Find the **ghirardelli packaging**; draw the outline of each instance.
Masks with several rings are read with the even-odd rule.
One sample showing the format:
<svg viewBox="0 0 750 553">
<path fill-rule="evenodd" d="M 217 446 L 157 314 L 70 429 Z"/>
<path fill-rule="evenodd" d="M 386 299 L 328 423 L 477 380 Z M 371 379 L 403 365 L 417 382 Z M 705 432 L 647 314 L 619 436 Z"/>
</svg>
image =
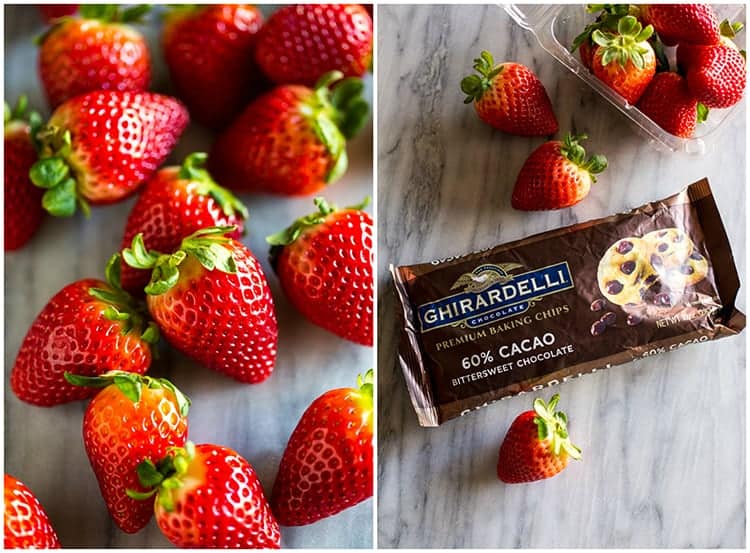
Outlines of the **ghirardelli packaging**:
<svg viewBox="0 0 750 553">
<path fill-rule="evenodd" d="M 734 307 L 740 283 L 728 240 L 707 180 L 703 179 L 671 197 L 642 206 L 630 212 L 554 230 L 464 256 L 390 269 L 402 309 L 402 333 L 398 358 L 421 426 L 435 426 L 505 397 L 536 390 L 632 360 L 739 333 L 745 326 L 745 316 Z"/>
</svg>

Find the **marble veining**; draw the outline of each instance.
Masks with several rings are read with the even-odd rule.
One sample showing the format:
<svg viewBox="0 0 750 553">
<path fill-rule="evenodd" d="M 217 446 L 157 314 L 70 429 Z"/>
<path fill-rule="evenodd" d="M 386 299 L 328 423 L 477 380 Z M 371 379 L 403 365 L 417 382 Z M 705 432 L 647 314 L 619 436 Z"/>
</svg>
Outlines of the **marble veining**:
<svg viewBox="0 0 750 553">
<path fill-rule="evenodd" d="M 499 445 L 514 416 L 530 407 L 529 396 L 510 399 L 432 429 L 419 428 L 395 356 L 397 344 L 396 305 L 387 265 L 411 263 L 480 249 L 542 231 L 619 212 L 668 195 L 707 175 L 711 181 L 741 275 L 745 275 L 745 146 L 744 107 L 722 129 L 709 155 L 701 157 L 659 152 L 646 142 L 623 116 L 545 52 L 531 34 L 521 29 L 498 6 L 388 6 L 379 6 L 379 238 L 379 424 L 378 543 L 380 547 L 745 547 L 745 335 L 693 347 L 586 376 L 555 388 L 570 419 L 572 436 L 583 449 L 584 459 L 553 479 L 528 485 L 502 485 L 494 475 Z M 590 153 L 605 153 L 610 165 L 585 201 L 573 208 L 554 212 L 520 213 L 510 208 L 510 194 L 521 164 L 542 139 L 506 136 L 481 123 L 458 88 L 481 49 L 490 49 L 497 61 L 514 60 L 530 66 L 543 82 L 553 102 L 562 131 L 585 131 L 591 138 L 583 144 Z M 746 306 L 743 287 L 738 305 Z"/>
<path fill-rule="evenodd" d="M 119 246 L 127 216 L 134 199 L 113 206 L 93 208 L 90 219 L 54 220 L 48 217 L 37 236 L 23 250 L 5 256 L 5 470 L 25 482 L 40 499 L 65 547 L 170 547 L 153 520 L 142 532 L 131 536 L 120 531 L 110 520 L 82 445 L 81 427 L 85 401 L 46 409 L 19 402 L 9 387 L 9 375 L 17 352 L 28 327 L 49 298 L 69 282 L 86 277 L 102 277 L 106 260 Z M 279 354 L 274 374 L 261 385 L 244 385 L 200 366 L 166 347 L 150 374 L 169 378 L 194 400 L 189 417 L 189 438 L 197 443 L 213 443 L 234 448 L 252 464 L 269 494 L 286 443 L 298 420 L 311 401 L 328 389 L 355 385 L 357 374 L 373 366 L 373 349 L 352 344 L 309 323 L 288 304 L 267 259 L 266 237 L 300 216 L 314 211 L 312 198 L 285 198 L 242 194 L 250 214 L 244 241 L 259 258 L 270 284 L 280 322 Z M 5 7 L 5 96 L 13 102 L 22 91 L 28 93 L 31 107 L 46 107 L 36 69 L 36 48 L 31 39 L 44 31 L 35 6 Z M 305 527 L 282 528 L 283 547 L 331 548 L 367 548 L 372 546 L 373 500 L 369 500 L 330 518 Z M 324 192 L 338 206 L 355 205 L 372 192 L 372 127 L 370 123 L 349 146 L 350 167 L 347 175 Z M 144 29 L 154 61 L 154 91 L 170 90 L 158 38 L 158 12 Z M 212 134 L 193 125 L 180 141 L 167 163 L 180 163 L 187 154 L 211 147 Z M 371 78 L 366 80 L 370 97 Z"/>
</svg>

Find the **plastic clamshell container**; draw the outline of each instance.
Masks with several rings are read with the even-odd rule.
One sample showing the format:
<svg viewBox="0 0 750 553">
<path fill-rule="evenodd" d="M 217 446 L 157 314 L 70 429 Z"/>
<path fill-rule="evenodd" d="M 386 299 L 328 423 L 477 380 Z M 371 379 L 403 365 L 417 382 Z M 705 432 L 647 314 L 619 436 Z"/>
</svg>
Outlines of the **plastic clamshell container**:
<svg viewBox="0 0 750 553">
<path fill-rule="evenodd" d="M 592 74 L 582 63 L 577 52 L 571 53 L 570 48 L 576 36 L 581 33 L 586 25 L 595 20 L 596 14 L 587 13 L 584 5 L 535 5 L 503 4 L 502 6 L 512 19 L 523 28 L 533 33 L 541 46 L 564 66 L 581 79 L 630 119 L 643 136 L 659 149 L 676 152 L 686 152 L 692 154 L 703 154 L 709 151 L 713 139 L 717 136 L 727 120 L 745 113 L 740 109 L 745 99 L 728 109 L 711 109 L 707 121 L 698 125 L 692 138 L 681 138 L 666 132 L 638 109 Z M 745 4 L 712 6 L 720 22 L 725 19 L 745 23 Z M 675 48 L 664 47 L 671 69 L 675 69 Z M 745 29 L 737 35 L 735 42 L 740 49 L 745 49 L 745 33 L 750 30 Z"/>
</svg>

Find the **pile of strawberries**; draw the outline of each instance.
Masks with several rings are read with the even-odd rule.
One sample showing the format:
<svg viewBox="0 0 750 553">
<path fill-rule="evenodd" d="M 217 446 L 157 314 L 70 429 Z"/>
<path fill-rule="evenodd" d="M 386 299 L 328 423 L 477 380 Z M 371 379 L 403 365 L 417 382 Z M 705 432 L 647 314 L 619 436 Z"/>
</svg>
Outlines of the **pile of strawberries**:
<svg viewBox="0 0 750 553">
<path fill-rule="evenodd" d="M 5 112 L 5 251 L 21 248 L 34 236 L 46 213 L 63 218 L 140 193 L 124 226 L 121 250 L 107 261 L 104 280 L 88 278 L 64 286 L 43 308 L 26 334 L 12 370 L 10 387 L 20 400 L 44 407 L 91 398 L 83 421 L 83 442 L 111 517 L 125 533 L 141 530 L 154 514 L 163 533 L 178 547 L 279 548 L 279 525 L 309 525 L 372 496 L 373 373 L 360 376 L 356 387 L 328 391 L 309 405 L 288 442 L 269 501 L 250 463 L 228 447 L 188 442 L 189 399 L 167 380 L 147 375 L 160 339 L 197 362 L 241 383 L 259 384 L 273 375 L 279 335 L 274 301 L 260 263 L 240 239 L 247 227 L 248 210 L 233 192 L 260 192 L 286 196 L 315 194 L 347 171 L 346 141 L 359 131 L 369 114 L 360 78 L 370 66 L 373 39 L 371 14 L 361 5 L 285 5 L 264 22 L 258 9 L 245 5 L 178 6 L 166 13 L 160 38 L 177 98 L 148 91 L 152 70 L 152 55 L 141 33 L 134 26 L 150 13 L 147 6 L 85 5 L 47 13 L 53 23 L 39 42 L 39 71 L 53 113 L 46 122 L 28 109 L 24 98 Z M 373 342 L 373 221 L 362 205 L 340 209 L 317 197 L 315 210 L 268 239 L 273 267 L 290 302 L 308 319 L 342 338 L 370 347 Z M 6 474 L 5 547 L 56 547 L 60 545 L 44 512 L 26 486 Z M 192 119 L 219 132 L 210 154 L 194 152 L 179 166 L 161 167 Z"/>
<path fill-rule="evenodd" d="M 620 95 L 629 103 L 635 105 L 665 131 L 676 136 L 686 138 L 693 136 L 697 125 L 707 119 L 709 109 L 731 107 L 742 99 L 746 83 L 746 63 L 744 54 L 732 40 L 743 27 L 741 23 L 719 22 L 711 6 L 706 4 L 665 4 L 615 5 L 590 5 L 588 11 L 599 15 L 573 42 L 572 51 L 578 49 L 582 63 L 597 77 Z M 670 47 L 676 47 L 674 54 L 676 67 L 670 67 L 668 56 Z"/>
</svg>

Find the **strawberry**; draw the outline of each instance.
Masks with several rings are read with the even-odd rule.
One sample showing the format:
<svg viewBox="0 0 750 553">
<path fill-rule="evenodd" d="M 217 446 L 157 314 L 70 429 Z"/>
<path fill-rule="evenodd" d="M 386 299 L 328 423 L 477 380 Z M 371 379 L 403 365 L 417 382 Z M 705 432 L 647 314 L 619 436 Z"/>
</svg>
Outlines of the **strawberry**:
<svg viewBox="0 0 750 553">
<path fill-rule="evenodd" d="M 692 136 L 700 116 L 700 121 L 705 120 L 705 109 L 698 109 L 698 103 L 689 91 L 685 79 L 677 73 L 669 72 L 661 72 L 656 74 L 636 106 L 663 129 L 676 136 L 687 138 Z"/>
<path fill-rule="evenodd" d="M 37 498 L 26 485 L 6 473 L 4 477 L 4 549 L 56 549 L 61 548 L 56 532 L 52 526 L 46 513 Z"/>
<path fill-rule="evenodd" d="M 363 345 L 373 346 L 373 313 L 374 309 L 373 270 L 374 259 L 372 218 L 363 210 L 367 200 L 362 205 L 338 210 L 321 198 L 315 198 L 315 204 L 320 211 L 299 219 L 283 231 L 267 238 L 271 247 L 271 261 L 287 297 L 297 310 L 313 323 L 341 337 Z"/>
<path fill-rule="evenodd" d="M 141 485 L 151 490 L 145 493 L 130 491 L 131 498 L 147 499 L 155 494 L 154 509 L 157 522 L 164 535 L 176 546 L 182 548 L 212 548 L 280 549 L 280 535 L 279 526 L 268 504 L 260 481 L 253 467 L 242 457 L 230 448 L 208 444 L 194 445 L 189 441 L 184 448 L 170 448 L 166 457 L 156 463 L 146 460 L 138 468 Z"/>
<path fill-rule="evenodd" d="M 48 4 L 38 5 L 39 10 L 46 23 L 52 23 L 57 19 L 75 14 L 78 10 L 78 5 Z"/>
<path fill-rule="evenodd" d="M 551 103 L 542 83 L 530 69 L 518 63 L 508 62 L 495 65 L 493 57 L 488 51 L 482 51 L 480 57 L 475 59 L 473 67 L 477 73 L 466 77 L 461 81 L 461 89 L 467 96 L 463 103 L 473 103 L 479 117 L 493 127 L 510 134 L 522 136 L 544 136 L 556 133 L 559 128 Z"/>
<path fill-rule="evenodd" d="M 311 194 L 338 179 L 347 169 L 346 139 L 353 137 L 363 124 L 368 112 L 368 105 L 360 96 L 364 86 L 360 80 L 353 78 L 342 80 L 330 91 L 328 87 L 333 82 L 341 78 L 341 73 L 333 72 L 324 76 L 314 89 L 295 85 L 279 86 L 251 103 L 243 113 L 215 142 L 209 160 L 209 169 L 221 184 L 231 189 L 287 195 Z"/>
<path fill-rule="evenodd" d="M 151 64 L 148 48 L 142 35 L 126 23 L 139 20 L 148 10 L 148 6 L 138 6 L 122 11 L 115 5 L 97 5 L 83 4 L 80 9 L 80 17 L 69 17 L 61 19 L 41 38 L 39 53 L 39 69 L 42 82 L 51 108 L 55 108 L 67 100 L 84 93 L 98 90 L 127 91 L 146 91 L 150 80 Z"/>
<path fill-rule="evenodd" d="M 132 268 L 153 269 L 151 281 L 145 289 L 149 311 L 168 342 L 181 352 L 210 368 L 246 383 L 258 383 L 268 378 L 273 370 L 277 351 L 277 324 L 273 300 L 266 279 L 259 262 L 243 244 L 224 235 L 236 231 L 235 227 L 211 227 L 196 232 L 182 240 L 180 248 L 170 255 L 146 250 L 141 234 L 134 238 L 132 248 L 123 250 L 123 258 Z"/>
<path fill-rule="evenodd" d="M 5 131 L 4 154 L 4 251 L 19 249 L 31 239 L 41 224 L 44 212 L 41 206 L 42 191 L 31 183 L 28 172 L 37 159 L 37 153 L 31 137 L 33 124 L 34 128 L 40 124 L 39 115 L 33 112 L 26 117 L 27 100 L 25 96 L 21 96 L 13 110 L 5 103 L 4 127 Z"/>
<path fill-rule="evenodd" d="M 528 211 L 533 210 L 553 210 L 571 206 L 579 202 L 589 193 L 592 182 L 596 182 L 595 174 L 601 173 L 607 166 L 607 159 L 602 155 L 594 155 L 587 160 L 585 150 L 579 143 L 587 138 L 586 134 L 576 135 L 568 134 L 563 141 L 548 141 L 537 148 L 524 163 L 518 175 L 512 195 L 511 204 L 515 209 Z"/>
<path fill-rule="evenodd" d="M 688 54 L 684 52 L 681 58 L 682 63 L 687 65 L 686 77 L 689 91 L 699 102 L 710 108 L 725 108 L 730 107 L 741 100 L 746 86 L 746 64 L 745 59 L 741 52 L 732 46 L 728 46 L 722 43 L 714 46 L 696 48 Z"/>
<path fill-rule="evenodd" d="M 80 280 L 66 286 L 48 302 L 33 322 L 23 341 L 11 373 L 11 387 L 19 399 L 39 406 L 50 406 L 91 397 L 95 392 L 89 389 L 70 385 L 64 378 L 66 371 L 76 375 L 95 376 L 114 369 L 141 374 L 147 371 L 152 360 L 151 346 L 157 342 L 159 334 L 155 325 L 147 320 L 145 307 L 123 291 L 119 285 L 120 257 L 113 256 L 106 267 L 107 282 L 93 279 Z"/>
<path fill-rule="evenodd" d="M 36 138 L 40 143 L 40 159 L 31 169 L 30 178 L 37 186 L 46 189 L 42 202 L 46 210 L 55 216 L 71 216 L 79 205 L 86 214 L 89 204 L 104 204 L 116 202 L 130 195 L 155 172 L 169 154 L 188 123 L 188 113 L 182 104 L 170 97 L 149 93 L 98 91 L 79 96 L 68 101 L 55 110 L 47 124 L 36 133 Z"/>
<path fill-rule="evenodd" d="M 146 247 L 162 252 L 170 253 L 179 248 L 182 239 L 203 228 L 217 226 L 236 226 L 237 230 L 230 237 L 239 239 L 243 230 L 243 221 L 247 216 L 247 209 L 234 195 L 214 182 L 203 166 L 207 157 L 206 153 L 193 153 L 186 158 L 181 167 L 167 167 L 160 170 L 148 181 L 128 217 L 122 242 L 121 249 L 128 248 L 136 234 L 142 233 Z M 150 278 L 150 272 L 134 269 L 122 263 L 122 287 L 134 294 L 141 295 Z"/>
<path fill-rule="evenodd" d="M 621 4 L 589 4 L 586 8 L 587 13 L 595 13 L 599 11 L 596 20 L 588 24 L 580 34 L 576 36 L 569 51 L 574 52 L 578 48 L 580 58 L 583 65 L 591 71 L 594 53 L 596 46 L 592 41 L 591 36 L 594 30 L 601 29 L 607 31 L 616 32 L 618 23 L 621 18 L 630 13 L 630 6 Z"/>
<path fill-rule="evenodd" d="M 656 58 L 654 50 L 648 41 L 654 31 L 650 25 L 644 29 L 635 17 L 629 15 L 620 18 L 616 33 L 595 29 L 590 36 L 597 46 L 592 63 L 593 74 L 632 104 L 636 103 L 647 87 L 656 72 Z"/>
<path fill-rule="evenodd" d="M 549 478 L 561 472 L 567 465 L 570 458 L 581 460 L 581 450 L 571 443 L 567 429 L 567 417 L 564 412 L 555 411 L 560 396 L 556 393 L 547 404 L 539 397 L 533 402 L 533 410 L 522 413 L 514 420 L 505 437 L 500 448 L 497 469 L 498 478 L 505 483 L 524 483 Z"/>
<path fill-rule="evenodd" d="M 209 6 L 182 6 L 174 8 L 167 14 L 162 32 L 162 44 L 167 65 L 172 79 L 178 92 L 177 96 L 185 102 L 194 120 L 213 128 L 223 128 L 246 106 L 263 79 L 254 63 L 254 48 L 256 36 L 262 25 L 262 15 L 258 9 L 249 5 L 218 4 Z"/>
<path fill-rule="evenodd" d="M 256 61 L 265 74 L 276 84 L 300 84 L 312 86 L 326 73 L 334 70 L 342 72 L 345 76 L 360 77 L 366 72 L 371 62 L 373 46 L 373 23 L 371 17 L 360 4 L 302 4 L 282 7 L 271 16 L 259 33 L 256 51 Z"/>
<path fill-rule="evenodd" d="M 157 461 L 165 456 L 170 448 L 183 446 L 186 442 L 188 427 L 187 418 L 190 402 L 170 381 L 116 371 L 111 371 L 97 377 L 85 377 L 66 373 L 66 378 L 71 384 L 102 389 L 89 403 L 83 418 L 83 441 L 90 463 L 98 481 L 101 493 L 111 516 L 120 529 L 127 533 L 136 533 L 147 525 L 154 513 L 151 502 L 131 498 L 127 491 L 146 492 L 139 482 L 137 467 L 145 460 Z"/>
<path fill-rule="evenodd" d="M 690 66 L 695 64 L 698 55 L 704 51 L 717 45 L 702 45 L 683 43 L 678 46 L 676 52 L 676 60 L 678 68 L 681 73 L 686 74 Z M 720 44 L 735 50 L 740 51 L 734 41 L 736 34 L 744 28 L 744 24 L 737 22 L 731 22 L 725 19 L 720 25 L 720 30 L 721 36 L 718 44 Z"/>
<path fill-rule="evenodd" d="M 271 495 L 271 506 L 280 524 L 286 526 L 306 525 L 336 514 L 371 497 L 373 492 L 373 382 L 373 371 L 369 370 L 364 377 L 358 376 L 358 388 L 343 388 L 331 390 L 318 397 L 306 410 L 293 432 L 285 449 Z"/>
<path fill-rule="evenodd" d="M 646 24 L 650 24 L 658 34 L 662 42 L 669 46 L 686 43 L 711 45 L 719 43 L 719 23 L 710 5 L 706 4 L 649 4 L 640 6 L 640 17 Z"/>
</svg>

